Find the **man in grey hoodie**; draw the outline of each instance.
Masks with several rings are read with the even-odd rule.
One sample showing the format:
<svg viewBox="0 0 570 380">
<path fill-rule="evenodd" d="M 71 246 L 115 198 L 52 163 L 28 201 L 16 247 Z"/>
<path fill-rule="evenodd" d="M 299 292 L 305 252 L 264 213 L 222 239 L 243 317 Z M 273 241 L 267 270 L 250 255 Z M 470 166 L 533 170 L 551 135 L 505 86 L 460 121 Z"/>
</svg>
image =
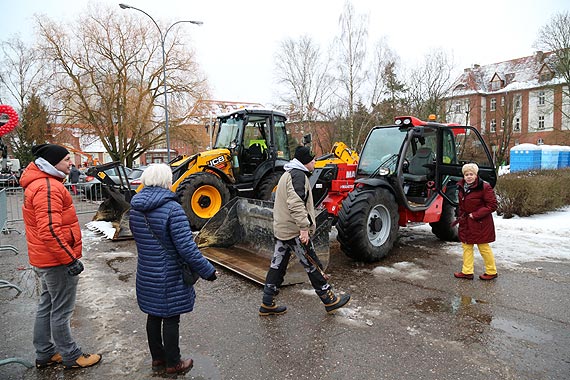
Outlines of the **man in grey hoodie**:
<svg viewBox="0 0 570 380">
<path fill-rule="evenodd" d="M 274 206 L 274 235 L 276 239 L 274 252 L 264 287 L 262 303 L 258 312 L 262 316 L 285 314 L 287 308 L 283 306 L 277 306 L 274 301 L 274 297 L 278 294 L 278 288 L 282 284 L 292 252 L 296 255 L 305 269 L 313 288 L 324 304 L 327 312 L 331 312 L 345 305 L 350 299 L 350 295 L 346 294 L 338 297 L 332 292 L 332 288 L 322 273 L 322 265 L 314 251 L 310 236 L 315 230 L 315 213 L 309 178 L 315 166 L 315 158 L 308 147 L 298 146 L 295 152 L 295 158 L 285 165 L 286 172 L 282 175 L 276 190 Z"/>
</svg>

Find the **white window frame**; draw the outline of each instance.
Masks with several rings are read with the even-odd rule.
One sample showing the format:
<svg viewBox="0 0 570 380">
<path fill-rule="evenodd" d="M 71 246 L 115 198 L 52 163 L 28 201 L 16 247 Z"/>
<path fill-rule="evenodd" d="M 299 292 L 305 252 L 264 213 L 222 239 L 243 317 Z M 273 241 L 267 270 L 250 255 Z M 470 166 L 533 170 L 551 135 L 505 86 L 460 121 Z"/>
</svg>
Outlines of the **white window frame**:
<svg viewBox="0 0 570 380">
<path fill-rule="evenodd" d="M 541 115 L 543 116 L 538 116 L 538 125 L 537 129 L 540 130 L 544 130 L 545 128 L 545 116 Z"/>
<path fill-rule="evenodd" d="M 490 111 L 495 111 L 496 109 L 496 98 L 491 98 L 490 101 Z"/>
<path fill-rule="evenodd" d="M 461 103 L 462 102 L 458 101 L 456 103 L 455 101 L 454 109 L 455 113 L 461 113 Z"/>
<path fill-rule="evenodd" d="M 496 119 L 491 119 L 490 122 L 490 132 L 492 133 L 496 132 Z"/>
<path fill-rule="evenodd" d="M 521 101 L 522 103 L 521 95 L 516 95 L 515 100 L 515 110 L 520 110 L 521 108 Z"/>
<path fill-rule="evenodd" d="M 545 105 L 545 91 L 539 91 L 538 94 L 538 105 L 540 106 Z"/>
<path fill-rule="evenodd" d="M 520 132 L 520 118 L 515 118 L 515 122 L 513 127 L 513 131 L 518 132 Z"/>
</svg>

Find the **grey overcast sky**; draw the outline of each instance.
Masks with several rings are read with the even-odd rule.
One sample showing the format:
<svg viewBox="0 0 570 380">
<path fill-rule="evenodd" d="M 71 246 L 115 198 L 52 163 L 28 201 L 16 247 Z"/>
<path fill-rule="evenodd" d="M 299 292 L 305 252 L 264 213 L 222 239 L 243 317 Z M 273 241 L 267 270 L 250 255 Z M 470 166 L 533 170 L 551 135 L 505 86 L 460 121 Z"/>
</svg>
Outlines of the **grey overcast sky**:
<svg viewBox="0 0 570 380">
<path fill-rule="evenodd" d="M 282 39 L 309 35 L 325 50 L 339 33 L 338 19 L 344 8 L 345 0 L 164 0 L 91 0 L 91 2 L 108 4 L 122 12 L 137 12 L 143 22 L 151 22 L 145 15 L 134 10 L 121 10 L 117 4 L 123 2 L 146 11 L 161 25 L 168 25 L 179 20 L 197 20 L 205 22 L 202 26 L 183 24 L 175 27 L 183 28 L 194 44 L 199 62 L 209 81 L 214 99 L 230 101 L 277 103 L 274 81 L 274 58 Z M 402 59 L 404 64 L 410 67 L 420 61 L 425 53 L 434 48 L 442 48 L 452 54 L 458 71 L 475 63 L 484 65 L 533 54 L 533 46 L 540 28 L 556 13 L 570 10 L 570 0 L 484 0 L 468 1 L 446 0 L 398 0 L 392 1 L 370 0 L 351 0 L 356 14 L 369 14 L 369 48 L 380 38 L 386 37 L 390 46 Z M 25 39 L 33 35 L 34 28 L 32 17 L 35 13 L 44 14 L 56 20 L 71 20 L 87 8 L 88 1 L 76 0 L 0 0 L 3 17 L 0 29 L 0 39 L 4 40 L 17 33 Z M 250 49 L 258 49 L 254 59 L 244 59 Z"/>
</svg>

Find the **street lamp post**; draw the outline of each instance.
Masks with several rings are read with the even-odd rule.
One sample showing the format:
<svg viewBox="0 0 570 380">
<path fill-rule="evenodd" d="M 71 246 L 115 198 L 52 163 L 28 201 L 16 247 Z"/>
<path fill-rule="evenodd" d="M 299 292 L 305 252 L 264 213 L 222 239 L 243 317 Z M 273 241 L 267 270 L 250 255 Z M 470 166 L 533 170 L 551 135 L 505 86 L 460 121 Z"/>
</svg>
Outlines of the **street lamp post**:
<svg viewBox="0 0 570 380">
<path fill-rule="evenodd" d="M 167 93 L 166 76 L 166 65 L 165 42 L 166 37 L 171 28 L 180 23 L 189 23 L 197 25 L 201 25 L 204 23 L 200 21 L 185 20 L 181 20 L 174 23 L 167 28 L 164 34 L 159 26 L 152 16 L 151 16 L 146 12 L 138 8 L 122 3 L 119 4 L 121 9 L 133 9 L 141 12 L 150 18 L 158 30 L 161 38 L 162 58 L 163 83 L 165 115 L 165 130 L 167 149 L 167 159 L 169 163 L 171 159 L 170 152 L 169 120 L 168 109 Z"/>
</svg>

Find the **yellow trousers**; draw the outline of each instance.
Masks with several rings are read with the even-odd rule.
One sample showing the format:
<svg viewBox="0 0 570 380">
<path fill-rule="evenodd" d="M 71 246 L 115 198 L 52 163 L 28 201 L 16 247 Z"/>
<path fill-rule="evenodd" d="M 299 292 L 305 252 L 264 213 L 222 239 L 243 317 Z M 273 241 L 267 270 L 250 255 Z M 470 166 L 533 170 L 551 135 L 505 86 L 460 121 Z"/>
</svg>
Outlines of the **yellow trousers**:
<svg viewBox="0 0 570 380">
<path fill-rule="evenodd" d="M 484 243 L 482 244 L 477 244 L 480 253 L 483 259 L 485 267 L 485 273 L 489 275 L 493 275 L 497 273 L 493 251 L 488 243 Z M 462 273 L 467 274 L 474 274 L 474 244 L 468 244 L 462 243 L 463 253 L 463 262 Z"/>
</svg>

